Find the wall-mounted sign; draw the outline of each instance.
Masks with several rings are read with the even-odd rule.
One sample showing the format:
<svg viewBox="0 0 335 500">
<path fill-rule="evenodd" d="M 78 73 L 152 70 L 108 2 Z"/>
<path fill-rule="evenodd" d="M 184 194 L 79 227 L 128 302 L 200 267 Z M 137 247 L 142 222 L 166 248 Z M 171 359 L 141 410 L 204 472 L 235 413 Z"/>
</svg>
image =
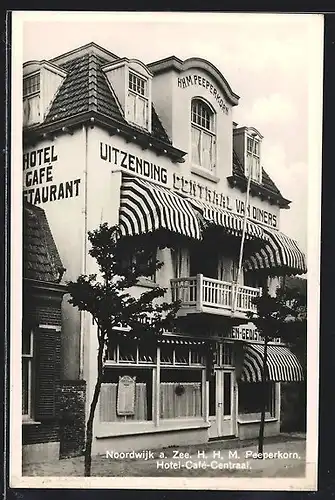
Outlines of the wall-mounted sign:
<svg viewBox="0 0 335 500">
<path fill-rule="evenodd" d="M 254 326 L 250 325 L 249 326 L 245 325 L 246 326 L 240 326 L 232 327 L 226 338 L 237 340 L 240 340 L 254 342 L 263 342 L 265 338 L 261 336 L 259 331 Z M 270 341 L 276 343 L 280 342 L 280 338 L 275 338 Z"/>
<path fill-rule="evenodd" d="M 245 201 L 225 195 L 200 183 L 199 182 L 174 173 L 173 176 L 173 189 L 181 192 L 187 195 L 216 206 L 220 208 L 226 209 L 243 216 L 245 212 Z M 276 214 L 249 204 L 247 208 L 247 214 L 249 219 L 269 225 L 270 227 L 277 228 L 278 223 Z"/>
<path fill-rule="evenodd" d="M 26 201 L 35 205 L 42 203 L 50 202 L 79 196 L 80 179 L 75 179 L 53 184 L 53 163 L 58 160 L 54 145 L 23 153 L 23 193 Z"/>
<path fill-rule="evenodd" d="M 152 180 L 166 185 L 168 181 L 168 176 L 166 168 L 160 166 L 146 160 L 136 155 L 134 155 L 105 143 L 100 142 L 100 158 L 108 162 Z"/>
<path fill-rule="evenodd" d="M 188 196 L 195 198 L 220 208 L 229 210 L 239 215 L 243 216 L 245 212 L 245 201 L 225 194 L 194 180 L 175 173 L 172 174 L 172 181 L 169 173 L 166 168 L 148 161 L 143 158 L 120 149 L 106 143 L 100 142 L 100 158 L 105 161 L 140 176 L 159 183 Z M 247 208 L 247 214 L 249 219 L 260 222 L 273 228 L 278 228 L 278 220 L 277 215 L 259 207 L 249 204 Z"/>
<path fill-rule="evenodd" d="M 135 399 L 136 381 L 136 377 L 131 377 L 126 375 L 119 378 L 117 390 L 117 414 L 121 416 L 124 415 L 134 415 L 135 411 Z"/>
<path fill-rule="evenodd" d="M 228 114 L 229 110 L 224 100 L 215 86 L 202 76 L 196 74 L 192 74 L 184 77 L 178 78 L 177 83 L 178 81 L 178 87 L 183 88 L 183 89 L 192 85 L 204 87 L 206 89 L 213 95 L 217 102 L 219 106 L 225 114 Z"/>
</svg>

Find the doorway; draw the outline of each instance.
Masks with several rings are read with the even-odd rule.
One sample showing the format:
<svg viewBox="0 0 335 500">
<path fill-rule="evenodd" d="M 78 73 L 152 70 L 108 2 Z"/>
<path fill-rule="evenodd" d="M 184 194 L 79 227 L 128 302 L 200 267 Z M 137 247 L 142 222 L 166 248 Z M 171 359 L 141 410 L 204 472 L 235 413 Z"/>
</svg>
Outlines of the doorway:
<svg viewBox="0 0 335 500">
<path fill-rule="evenodd" d="M 190 276 L 195 276 L 198 274 L 203 274 L 204 277 L 216 279 L 218 278 L 218 258 L 216 249 L 212 247 L 206 247 L 196 244 L 194 244 L 190 253 Z"/>
<path fill-rule="evenodd" d="M 209 429 L 209 438 L 215 438 L 227 436 L 231 436 L 235 433 L 234 418 L 234 370 L 216 369 L 209 381 L 209 421 L 211 425 Z"/>
</svg>

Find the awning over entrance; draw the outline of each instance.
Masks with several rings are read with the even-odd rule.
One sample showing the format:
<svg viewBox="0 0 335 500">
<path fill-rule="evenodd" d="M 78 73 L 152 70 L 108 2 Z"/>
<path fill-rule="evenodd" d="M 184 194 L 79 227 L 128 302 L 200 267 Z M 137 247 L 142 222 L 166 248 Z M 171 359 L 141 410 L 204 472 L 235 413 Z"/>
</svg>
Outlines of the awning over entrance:
<svg viewBox="0 0 335 500">
<path fill-rule="evenodd" d="M 231 234 L 238 236 L 242 236 L 244 222 L 244 218 L 241 216 L 219 207 L 215 207 L 204 202 L 190 198 L 188 198 L 191 204 L 199 211 L 206 222 L 222 227 Z M 249 239 L 257 238 L 262 239 L 266 238 L 262 227 L 247 219 L 246 232 L 246 238 Z"/>
<path fill-rule="evenodd" d="M 249 256 L 247 258 L 244 263 L 244 268 L 248 271 L 255 271 L 263 269 L 276 269 L 280 271 L 280 274 L 284 273 L 297 274 L 304 274 L 307 270 L 305 255 L 300 249 L 296 241 L 280 232 L 264 227 L 263 230 L 267 237 L 262 247 Z"/>
<path fill-rule="evenodd" d="M 199 221 L 195 212 L 188 201 L 168 189 L 138 178 L 123 175 L 123 179 L 121 189 L 121 194 L 119 220 L 121 231 L 123 235 L 131 236 L 154 231 L 160 229 L 164 229 L 196 239 L 201 239 L 201 233 Z"/>
<path fill-rule="evenodd" d="M 268 345 L 267 356 L 267 370 L 266 379 L 270 381 L 279 382 L 301 382 L 304 378 L 302 366 L 296 356 L 286 346 Z M 262 373 L 264 350 L 264 345 L 260 344 L 245 344 L 244 362 L 241 377 L 241 381 L 246 382 L 262 382 Z"/>
</svg>

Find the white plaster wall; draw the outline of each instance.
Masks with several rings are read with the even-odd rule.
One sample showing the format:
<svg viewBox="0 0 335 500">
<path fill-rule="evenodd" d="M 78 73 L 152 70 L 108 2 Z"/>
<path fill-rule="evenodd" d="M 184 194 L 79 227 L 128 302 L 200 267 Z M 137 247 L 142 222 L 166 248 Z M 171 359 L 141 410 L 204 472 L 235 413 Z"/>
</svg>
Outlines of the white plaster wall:
<svg viewBox="0 0 335 500">
<path fill-rule="evenodd" d="M 45 211 L 51 231 L 60 255 L 63 264 L 66 269 L 62 282 L 65 283 L 70 280 L 76 280 L 83 270 L 83 246 L 85 230 L 85 143 L 85 132 L 81 129 L 76 131 L 72 135 L 64 134 L 57 136 L 54 140 L 48 139 L 41 140 L 32 146 L 24 149 L 24 154 L 46 148 L 50 148 L 46 157 L 52 159 L 50 151 L 53 151 L 53 156 L 57 160 L 44 162 L 44 153 L 40 155 L 41 161 L 34 167 L 23 170 L 23 190 L 48 188 L 52 185 L 57 186 L 57 199 L 60 192 L 60 184 L 77 180 L 78 191 L 73 185 L 72 197 L 37 203 Z M 64 378 L 77 379 L 79 375 L 80 365 L 80 315 L 78 310 L 69 304 L 65 295 L 62 304 L 62 369 Z M 34 177 L 39 182 L 31 186 L 27 186 L 33 181 Z M 42 167 L 44 170 L 44 178 L 39 178 Z M 35 191 L 32 195 L 32 202 L 35 201 Z M 49 168 L 48 174 L 45 173 L 48 166 Z M 30 195 L 26 197 L 30 200 Z"/>
<path fill-rule="evenodd" d="M 201 97 L 206 101 L 214 108 L 216 115 L 217 158 L 216 175 L 222 179 L 231 174 L 232 156 L 232 122 L 231 107 L 225 99 L 225 103 L 229 110 L 228 115 L 220 108 L 214 94 L 210 92 L 210 89 L 199 85 L 190 85 L 184 88 L 178 86 L 178 79 L 186 78 L 195 75 L 206 78 L 213 87 L 218 90 L 218 85 L 210 75 L 203 70 L 193 68 L 181 73 L 173 79 L 173 125 L 172 129 L 173 133 L 173 142 L 175 146 L 185 151 L 189 152 L 186 159 L 187 164 L 184 166 L 190 169 L 191 163 L 191 128 L 190 124 L 191 110 L 191 99 L 197 97 Z M 219 94 L 223 95 L 222 90 Z"/>
<path fill-rule="evenodd" d="M 173 129 L 172 131 L 173 123 L 173 100 L 172 102 L 173 94 L 173 89 L 174 81 L 178 74 L 176 71 L 170 71 L 172 72 L 155 75 L 152 81 L 152 101 L 155 107 L 156 112 L 160 119 L 170 139 L 173 139 Z"/>
</svg>

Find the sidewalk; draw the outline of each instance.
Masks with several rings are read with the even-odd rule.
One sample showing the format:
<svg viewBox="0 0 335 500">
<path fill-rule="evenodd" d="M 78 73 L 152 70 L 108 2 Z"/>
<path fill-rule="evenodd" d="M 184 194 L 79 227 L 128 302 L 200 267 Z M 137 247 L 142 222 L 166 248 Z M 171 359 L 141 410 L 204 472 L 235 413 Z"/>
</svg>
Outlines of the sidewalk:
<svg viewBox="0 0 335 500">
<path fill-rule="evenodd" d="M 303 477 L 305 473 L 305 434 L 282 434 L 265 440 L 264 451 L 265 459 L 256 458 L 257 450 L 257 440 L 242 441 L 235 439 L 220 441 L 214 441 L 200 445 L 164 448 L 137 452 L 137 458 L 133 458 L 134 452 L 129 456 L 121 456 L 108 449 L 108 455 L 100 455 L 92 457 L 92 476 L 113 477 L 132 477 L 136 476 L 145 477 L 273 477 Z M 50 463 L 28 465 L 23 467 L 23 476 L 84 476 L 84 460 L 82 456 L 70 459 L 65 459 Z"/>
</svg>

